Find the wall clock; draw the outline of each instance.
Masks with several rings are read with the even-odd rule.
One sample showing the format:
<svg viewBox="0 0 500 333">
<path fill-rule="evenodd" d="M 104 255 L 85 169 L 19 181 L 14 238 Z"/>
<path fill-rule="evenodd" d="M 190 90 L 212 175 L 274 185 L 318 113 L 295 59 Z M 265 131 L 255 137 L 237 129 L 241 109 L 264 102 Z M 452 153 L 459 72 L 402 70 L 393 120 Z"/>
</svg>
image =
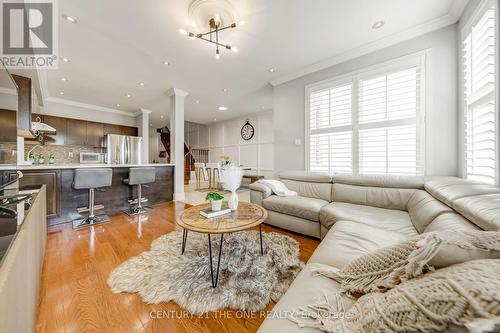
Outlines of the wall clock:
<svg viewBox="0 0 500 333">
<path fill-rule="evenodd" d="M 243 139 L 248 141 L 249 140 L 254 136 L 254 129 L 253 125 L 250 124 L 248 120 L 246 122 L 241 129 L 241 136 Z"/>
</svg>

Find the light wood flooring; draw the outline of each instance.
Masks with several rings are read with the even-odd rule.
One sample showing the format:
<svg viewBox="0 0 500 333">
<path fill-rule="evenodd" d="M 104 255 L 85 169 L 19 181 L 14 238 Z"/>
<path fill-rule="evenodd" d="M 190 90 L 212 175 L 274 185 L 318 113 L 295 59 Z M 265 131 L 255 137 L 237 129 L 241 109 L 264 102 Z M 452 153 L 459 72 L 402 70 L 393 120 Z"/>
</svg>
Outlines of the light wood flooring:
<svg viewBox="0 0 500 333">
<path fill-rule="evenodd" d="M 157 310 L 163 313 L 181 313 L 182 309 L 173 302 L 151 305 L 142 302 L 139 296 L 132 294 L 113 294 L 109 289 L 106 282 L 108 276 L 112 269 L 127 259 L 149 249 L 153 240 L 177 228 L 174 218 L 188 205 L 173 202 L 154 206 L 155 211 L 138 217 L 129 217 L 124 214 L 111 215 L 113 221 L 94 227 L 93 232 L 90 228 L 74 231 L 69 224 L 51 227 L 49 231 L 43 271 L 37 322 L 37 332 L 55 333 L 60 332 L 166 332 L 170 333 L 183 332 L 195 333 L 200 332 L 255 332 L 264 318 L 235 318 L 234 310 L 227 310 L 230 318 L 224 318 L 210 314 L 202 317 L 182 318 L 153 318 Z M 301 260 L 306 261 L 320 242 L 313 239 L 264 225 L 263 232 L 277 231 L 287 234 L 300 242 Z M 274 304 L 269 304 L 266 310 L 271 310 Z"/>
</svg>

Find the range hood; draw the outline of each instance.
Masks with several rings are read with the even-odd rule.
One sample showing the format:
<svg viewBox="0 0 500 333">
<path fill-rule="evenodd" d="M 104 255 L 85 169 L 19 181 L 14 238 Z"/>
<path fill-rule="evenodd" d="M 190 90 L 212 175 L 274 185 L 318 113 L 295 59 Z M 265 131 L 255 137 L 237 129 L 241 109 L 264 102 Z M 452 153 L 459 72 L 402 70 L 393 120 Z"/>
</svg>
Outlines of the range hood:
<svg viewBox="0 0 500 333">
<path fill-rule="evenodd" d="M 56 129 L 44 123 L 40 122 L 36 121 L 38 122 L 32 122 L 32 132 L 36 134 L 46 134 L 55 135 L 56 133 Z"/>
</svg>

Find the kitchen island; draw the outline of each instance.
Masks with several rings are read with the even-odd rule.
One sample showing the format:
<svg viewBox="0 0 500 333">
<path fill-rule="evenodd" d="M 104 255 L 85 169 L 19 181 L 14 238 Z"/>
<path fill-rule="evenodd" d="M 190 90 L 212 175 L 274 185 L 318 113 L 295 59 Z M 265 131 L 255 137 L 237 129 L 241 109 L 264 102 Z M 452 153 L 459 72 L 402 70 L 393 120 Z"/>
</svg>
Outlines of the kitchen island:
<svg viewBox="0 0 500 333">
<path fill-rule="evenodd" d="M 137 186 L 124 185 L 123 180 L 128 178 L 129 168 L 151 166 L 156 168 L 156 181 L 142 188 L 142 196 L 148 199 L 148 205 L 171 201 L 173 197 L 174 164 L 113 165 L 101 164 L 74 164 L 34 165 L 19 165 L 18 169 L 22 171 L 24 175 L 20 182 L 20 187 L 27 189 L 45 184 L 47 191 L 47 212 L 48 224 L 52 225 L 69 222 L 79 217 L 78 208 L 88 207 L 88 200 L 89 194 L 88 190 L 78 190 L 73 188 L 74 170 L 80 168 L 113 168 L 112 186 L 95 192 L 95 205 L 104 205 L 104 211 L 108 213 L 116 213 L 129 208 L 128 200 L 137 198 Z"/>
</svg>

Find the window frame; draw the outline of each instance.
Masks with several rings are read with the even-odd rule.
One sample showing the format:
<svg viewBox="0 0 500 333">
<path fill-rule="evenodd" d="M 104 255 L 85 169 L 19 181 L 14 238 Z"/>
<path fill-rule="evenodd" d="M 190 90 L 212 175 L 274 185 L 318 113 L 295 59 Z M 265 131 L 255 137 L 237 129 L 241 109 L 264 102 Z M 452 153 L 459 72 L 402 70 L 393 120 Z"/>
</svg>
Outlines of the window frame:
<svg viewBox="0 0 500 333">
<path fill-rule="evenodd" d="M 499 4 L 493 0 L 482 0 L 475 9 L 461 29 L 459 36 L 459 45 L 458 49 L 459 65 L 459 119 L 460 123 L 459 140 L 459 169 L 460 177 L 467 179 L 466 142 L 466 120 L 467 104 L 464 92 L 465 86 L 464 65 L 463 61 L 464 55 L 464 40 L 471 31 L 473 26 L 478 23 L 488 9 L 495 3 L 495 21 L 496 47 L 495 51 L 497 60 L 495 64 L 495 89 L 494 93 L 495 101 L 495 112 L 496 130 L 495 137 L 496 141 L 495 152 L 496 158 L 495 162 L 496 170 L 495 186 L 500 186 L 500 109 L 499 105 L 500 99 L 500 91 L 499 86 L 500 77 L 499 68 L 500 70 L 499 59 L 500 51 Z"/>
<path fill-rule="evenodd" d="M 419 66 L 421 71 L 420 74 L 420 85 L 419 108 L 416 118 L 417 140 L 417 161 L 422 170 L 422 175 L 426 175 L 428 167 L 426 133 L 426 115 L 430 106 L 428 101 L 430 100 L 429 77 L 428 73 L 431 54 L 431 50 L 427 49 L 415 53 L 370 66 L 354 71 L 321 81 L 306 85 L 305 88 L 305 119 L 304 117 L 305 131 L 304 141 L 305 147 L 305 167 L 308 172 L 310 169 L 310 140 L 311 134 L 317 134 L 318 130 L 311 131 L 310 126 L 310 101 L 311 93 L 320 90 L 343 85 L 350 83 L 352 86 L 352 98 L 351 102 L 352 110 L 352 124 L 342 127 L 352 127 L 352 157 L 353 175 L 359 175 L 359 129 L 374 128 L 370 123 L 359 124 L 359 84 L 360 80 L 365 80 L 382 75 L 386 75 L 406 69 L 412 66 Z M 322 128 L 320 133 L 330 133 L 329 128 Z M 391 120 L 388 122 L 399 122 L 404 123 L 404 120 Z"/>
</svg>

